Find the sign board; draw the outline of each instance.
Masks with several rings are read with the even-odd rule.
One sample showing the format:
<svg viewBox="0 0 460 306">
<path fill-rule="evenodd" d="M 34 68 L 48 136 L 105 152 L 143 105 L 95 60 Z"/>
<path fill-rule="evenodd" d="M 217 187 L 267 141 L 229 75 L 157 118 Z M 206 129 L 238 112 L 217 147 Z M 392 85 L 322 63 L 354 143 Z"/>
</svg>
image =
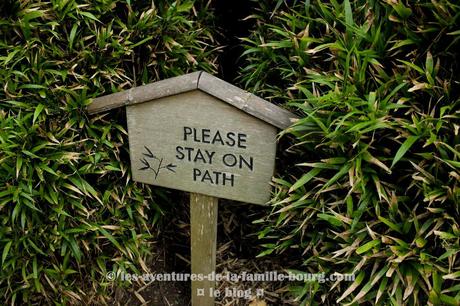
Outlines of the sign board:
<svg viewBox="0 0 460 306">
<path fill-rule="evenodd" d="M 294 115 L 268 102 L 204 72 L 199 72 L 135 88 L 130 91 L 100 98 L 93 107 L 103 108 L 117 103 L 127 106 L 127 116 L 132 176 L 135 181 L 160 186 L 255 204 L 266 204 L 270 198 L 270 185 L 275 163 L 277 129 L 289 126 L 292 122 Z"/>
<path fill-rule="evenodd" d="M 127 107 L 129 142 L 133 179 L 139 182 L 245 202 L 259 204 L 265 204 L 270 198 L 270 182 L 274 171 L 276 128 L 235 108 L 203 92 L 198 90 L 159 99 L 152 103 L 137 104 Z"/>
</svg>

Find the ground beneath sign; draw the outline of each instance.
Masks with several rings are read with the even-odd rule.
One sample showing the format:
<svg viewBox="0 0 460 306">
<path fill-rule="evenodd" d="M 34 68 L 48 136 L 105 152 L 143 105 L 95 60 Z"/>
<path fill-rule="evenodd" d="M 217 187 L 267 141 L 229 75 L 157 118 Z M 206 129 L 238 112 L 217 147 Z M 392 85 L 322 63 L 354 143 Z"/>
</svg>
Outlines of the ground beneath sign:
<svg viewBox="0 0 460 306">
<path fill-rule="evenodd" d="M 259 273 L 263 271 L 280 271 L 287 266 L 281 259 L 273 258 L 255 258 L 257 250 L 253 249 L 253 237 L 247 236 L 244 232 L 250 232 L 251 218 L 244 214 L 247 210 L 247 206 L 221 205 L 219 209 L 219 231 L 217 257 L 217 273 L 224 273 L 229 270 L 233 273 Z M 153 248 L 155 255 L 148 264 L 151 271 L 158 273 L 173 272 L 180 273 L 189 271 L 189 223 L 188 205 L 181 203 L 173 213 L 174 217 L 164 230 L 159 241 Z M 127 288 L 117 288 L 109 305 L 144 305 L 167 306 L 185 306 L 190 305 L 190 282 L 154 282 L 147 284 L 136 284 Z M 273 282 L 245 282 L 233 283 L 229 281 L 217 282 L 216 289 L 224 294 L 235 295 L 246 292 L 254 292 L 258 289 L 263 289 L 265 297 L 258 299 L 249 299 L 227 296 L 216 298 L 216 305 L 235 306 L 243 305 L 247 306 L 290 305 L 299 305 L 289 297 L 287 290 L 287 283 Z"/>
</svg>

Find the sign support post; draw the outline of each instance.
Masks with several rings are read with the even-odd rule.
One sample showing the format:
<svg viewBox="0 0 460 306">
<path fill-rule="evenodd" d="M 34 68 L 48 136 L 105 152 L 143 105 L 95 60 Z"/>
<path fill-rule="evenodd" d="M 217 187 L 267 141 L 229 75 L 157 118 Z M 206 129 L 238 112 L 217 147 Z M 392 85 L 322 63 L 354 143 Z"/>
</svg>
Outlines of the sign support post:
<svg viewBox="0 0 460 306">
<path fill-rule="evenodd" d="M 218 198 L 197 193 L 190 193 L 190 208 L 191 230 L 191 269 L 192 275 L 200 275 L 207 276 L 215 272 L 216 266 L 217 225 L 218 207 Z M 214 294 L 215 280 L 204 279 L 200 280 L 192 281 L 192 306 L 214 306 Z"/>
</svg>

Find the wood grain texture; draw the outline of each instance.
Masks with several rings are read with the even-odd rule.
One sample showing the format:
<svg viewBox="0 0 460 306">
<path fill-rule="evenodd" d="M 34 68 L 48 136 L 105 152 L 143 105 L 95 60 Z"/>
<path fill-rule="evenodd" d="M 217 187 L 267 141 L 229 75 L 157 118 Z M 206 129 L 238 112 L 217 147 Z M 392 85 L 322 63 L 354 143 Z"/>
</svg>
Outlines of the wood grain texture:
<svg viewBox="0 0 460 306">
<path fill-rule="evenodd" d="M 205 72 L 195 72 L 189 74 L 160 81 L 146 85 L 133 88 L 129 90 L 104 96 L 94 99 L 92 103 L 87 107 L 88 113 L 93 114 L 109 110 L 113 108 L 147 102 L 152 102 L 157 99 L 199 89 L 255 117 L 281 129 L 285 129 L 294 123 L 298 118 L 294 114 L 250 93 Z"/>
<path fill-rule="evenodd" d="M 94 99 L 92 103 L 87 108 L 88 113 L 93 114 L 109 110 L 118 107 L 150 101 L 167 96 L 178 94 L 197 89 L 198 85 L 198 80 L 201 72 L 196 72 L 184 75 L 133 88 L 126 91 L 111 94 Z"/>
<path fill-rule="evenodd" d="M 127 106 L 127 116 L 132 176 L 135 181 L 186 191 L 255 204 L 265 204 L 269 201 L 271 194 L 270 182 L 274 171 L 276 148 L 276 128 L 226 103 L 199 90 L 158 99 L 153 103 L 144 103 Z M 200 139 L 201 132 L 206 129 L 212 136 L 218 130 L 223 138 L 229 133 L 235 135 L 245 135 L 242 147 L 224 145 L 220 142 L 213 143 L 196 142 L 191 134 L 184 139 L 184 127 L 196 130 L 196 136 Z M 187 153 L 185 148 L 190 148 L 190 157 Z M 182 148 L 179 155 L 178 147 Z"/>
<path fill-rule="evenodd" d="M 197 89 L 200 76 L 202 72 L 195 72 L 192 73 L 176 77 L 160 81 L 153 83 L 140 87 L 135 88 L 132 93 L 132 98 L 129 104 L 135 104 L 150 101 L 164 97 L 178 94 L 186 92 Z"/>
<path fill-rule="evenodd" d="M 218 199 L 214 197 L 194 193 L 190 193 L 190 200 L 191 236 L 191 273 L 197 275 L 197 274 L 208 275 L 214 272 L 215 274 L 216 264 L 217 226 L 218 206 Z M 214 306 L 214 297 L 209 293 L 215 288 L 215 282 L 210 280 L 205 280 L 201 281 L 192 281 L 192 306 Z"/>
<path fill-rule="evenodd" d="M 125 106 L 129 102 L 129 98 L 130 90 L 126 91 L 123 91 L 99 97 L 93 100 L 91 104 L 87 108 L 88 114 L 94 114 L 110 110 L 114 108 Z"/>
<path fill-rule="evenodd" d="M 201 90 L 228 103 L 237 108 L 257 118 L 275 126 L 281 129 L 285 129 L 294 123 L 298 118 L 294 114 L 271 103 L 220 79 L 213 76 L 203 71 L 199 79 L 198 88 Z"/>
</svg>

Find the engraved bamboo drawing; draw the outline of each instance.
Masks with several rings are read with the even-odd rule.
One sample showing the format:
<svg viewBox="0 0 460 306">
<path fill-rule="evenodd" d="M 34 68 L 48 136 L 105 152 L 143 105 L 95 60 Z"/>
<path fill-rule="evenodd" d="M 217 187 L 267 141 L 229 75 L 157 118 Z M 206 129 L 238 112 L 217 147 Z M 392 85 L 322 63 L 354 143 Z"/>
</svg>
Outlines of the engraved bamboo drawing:
<svg viewBox="0 0 460 306">
<path fill-rule="evenodd" d="M 138 169 L 142 171 L 149 170 L 151 170 L 155 174 L 154 179 L 158 179 L 157 178 L 159 174 L 162 169 L 166 169 L 174 173 L 175 173 L 175 168 L 178 166 L 171 163 L 164 165 L 163 166 L 164 158 L 160 157 L 160 158 L 153 154 L 153 153 L 147 146 L 143 146 L 147 152 L 141 153 L 146 157 L 140 158 L 140 160 L 144 166 Z M 157 166 L 158 167 L 152 167 L 151 162 L 150 164 L 149 160 L 158 161 Z"/>
</svg>

